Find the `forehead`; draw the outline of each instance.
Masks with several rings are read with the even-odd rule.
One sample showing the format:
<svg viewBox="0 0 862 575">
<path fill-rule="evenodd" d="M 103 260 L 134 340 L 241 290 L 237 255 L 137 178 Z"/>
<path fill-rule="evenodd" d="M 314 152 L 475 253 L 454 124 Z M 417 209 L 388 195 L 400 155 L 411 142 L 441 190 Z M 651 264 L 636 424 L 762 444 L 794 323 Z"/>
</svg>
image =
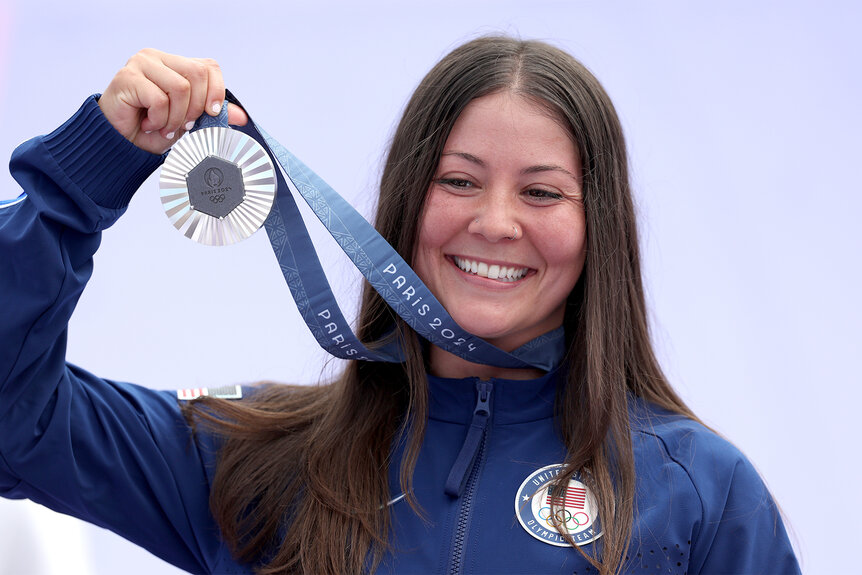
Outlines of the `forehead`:
<svg viewBox="0 0 862 575">
<path fill-rule="evenodd" d="M 504 91 L 481 97 L 470 102 L 455 122 L 443 150 L 444 156 L 456 152 L 467 153 L 480 157 L 487 155 L 511 160 L 515 157 L 525 161 L 565 163 L 567 168 L 578 171 L 579 163 L 577 148 L 563 118 L 548 106 L 509 91 Z"/>
</svg>

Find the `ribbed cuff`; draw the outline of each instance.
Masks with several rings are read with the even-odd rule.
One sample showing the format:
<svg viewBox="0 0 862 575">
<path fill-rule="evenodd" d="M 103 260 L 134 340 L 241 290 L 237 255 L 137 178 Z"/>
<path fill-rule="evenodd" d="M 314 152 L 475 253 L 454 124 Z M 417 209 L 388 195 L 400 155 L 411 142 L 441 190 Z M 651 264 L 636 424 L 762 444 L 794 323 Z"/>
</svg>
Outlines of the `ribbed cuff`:
<svg viewBox="0 0 862 575">
<path fill-rule="evenodd" d="M 126 207 L 137 189 L 164 160 L 167 154 L 155 155 L 136 147 L 119 133 L 104 116 L 98 104 L 97 96 L 90 96 L 71 118 L 56 130 L 43 138 L 43 143 L 67 176 L 88 196 L 98 205 L 114 209 Z"/>
</svg>

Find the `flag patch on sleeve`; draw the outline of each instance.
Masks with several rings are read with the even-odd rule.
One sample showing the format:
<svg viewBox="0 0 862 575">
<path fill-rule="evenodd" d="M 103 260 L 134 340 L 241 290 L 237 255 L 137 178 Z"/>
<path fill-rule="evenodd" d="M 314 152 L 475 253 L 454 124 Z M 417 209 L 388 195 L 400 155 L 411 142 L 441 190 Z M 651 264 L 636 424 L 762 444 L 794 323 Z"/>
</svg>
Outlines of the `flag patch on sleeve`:
<svg viewBox="0 0 862 575">
<path fill-rule="evenodd" d="M 212 388 L 193 388 L 177 390 L 177 398 L 180 400 L 192 400 L 204 396 L 222 399 L 242 399 L 242 387 L 239 385 L 229 385 Z"/>
</svg>

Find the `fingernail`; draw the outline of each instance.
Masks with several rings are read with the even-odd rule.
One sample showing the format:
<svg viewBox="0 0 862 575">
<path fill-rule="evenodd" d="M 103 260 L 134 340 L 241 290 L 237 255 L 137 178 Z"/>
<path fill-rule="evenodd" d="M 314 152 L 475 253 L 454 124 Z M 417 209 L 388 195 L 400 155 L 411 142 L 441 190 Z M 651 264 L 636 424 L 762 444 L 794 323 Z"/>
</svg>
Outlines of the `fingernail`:
<svg viewBox="0 0 862 575">
<path fill-rule="evenodd" d="M 164 137 L 169 140 L 173 139 L 175 135 L 175 132 L 170 132 Z"/>
<path fill-rule="evenodd" d="M 221 108 L 221 103 L 217 102 L 216 102 L 212 104 L 212 110 L 214 114 L 218 114 L 220 112 Z"/>
<path fill-rule="evenodd" d="M 189 131 L 194 127 L 195 123 L 194 121 L 189 121 L 184 126 L 186 131 Z"/>
<path fill-rule="evenodd" d="M 150 131 L 145 131 L 145 134 L 151 134 L 152 132 L 152 130 L 148 130 Z"/>
</svg>

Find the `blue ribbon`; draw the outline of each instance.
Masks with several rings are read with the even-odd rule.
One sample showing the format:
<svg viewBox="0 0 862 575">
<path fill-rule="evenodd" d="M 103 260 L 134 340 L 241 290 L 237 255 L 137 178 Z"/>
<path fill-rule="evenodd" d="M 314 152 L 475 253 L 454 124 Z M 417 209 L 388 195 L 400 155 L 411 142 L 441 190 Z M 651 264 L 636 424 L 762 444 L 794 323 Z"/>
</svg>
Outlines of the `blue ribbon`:
<svg viewBox="0 0 862 575">
<path fill-rule="evenodd" d="M 564 335 L 562 327 L 542 335 L 509 354 L 461 328 L 405 261 L 361 215 L 321 178 L 250 119 L 246 126 L 237 128 L 262 143 L 273 161 L 281 166 L 289 181 L 277 169 L 278 193 L 271 212 L 264 225 L 283 275 L 301 314 L 318 343 L 329 353 L 339 358 L 401 363 L 404 359 L 403 352 L 394 340 L 373 350 L 369 349 L 355 336 L 335 299 L 291 191 L 295 191 L 302 197 L 357 268 L 393 310 L 422 337 L 434 345 L 472 362 L 507 368 L 533 367 L 549 371 L 560 363 L 564 354 Z M 193 130 L 210 126 L 227 127 L 227 102 L 237 100 L 230 93 L 217 118 L 203 114 Z"/>
</svg>

